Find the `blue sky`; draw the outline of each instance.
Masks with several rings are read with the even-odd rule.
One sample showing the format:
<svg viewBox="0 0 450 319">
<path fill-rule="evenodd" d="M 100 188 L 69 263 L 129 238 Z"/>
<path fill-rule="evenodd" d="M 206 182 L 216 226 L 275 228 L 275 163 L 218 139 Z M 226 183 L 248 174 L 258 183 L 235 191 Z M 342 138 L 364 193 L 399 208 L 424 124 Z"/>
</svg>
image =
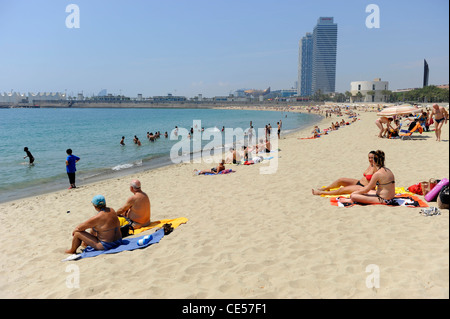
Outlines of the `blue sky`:
<svg viewBox="0 0 450 319">
<path fill-rule="evenodd" d="M 110 93 L 135 97 L 139 92 L 145 96 L 165 95 L 169 93 L 191 97 L 201 94 L 205 97 L 229 94 L 238 89 L 287 89 L 293 87 L 297 78 L 298 42 L 307 32 L 311 32 L 320 16 L 332 16 L 338 25 L 338 45 L 336 79 L 336 91 L 343 92 L 349 90 L 351 81 L 372 80 L 379 77 L 390 83 L 390 89 L 422 87 L 423 59 L 427 59 L 430 69 L 430 84 L 449 84 L 449 4 L 447 0 L 418 1 L 414 0 L 314 0 L 270 0 L 89 0 L 0 0 L 0 92 L 54 92 L 83 93 L 90 96 L 105 88 Z M 380 10 L 380 28 L 367 29 L 365 22 L 368 15 L 365 7 L 370 4 L 377 4 Z M 77 4 L 80 10 L 80 28 L 66 28 L 66 5 Z"/>
</svg>

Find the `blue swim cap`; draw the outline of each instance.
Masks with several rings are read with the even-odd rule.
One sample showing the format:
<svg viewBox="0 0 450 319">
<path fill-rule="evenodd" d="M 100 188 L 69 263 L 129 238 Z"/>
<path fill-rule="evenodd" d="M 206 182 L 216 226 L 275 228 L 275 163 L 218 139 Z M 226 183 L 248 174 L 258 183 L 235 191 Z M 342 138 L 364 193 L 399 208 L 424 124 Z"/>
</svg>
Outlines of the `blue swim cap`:
<svg viewBox="0 0 450 319">
<path fill-rule="evenodd" d="M 104 196 L 102 195 L 97 195 L 92 199 L 92 203 L 97 207 L 102 207 L 106 206 L 106 201 Z"/>
</svg>

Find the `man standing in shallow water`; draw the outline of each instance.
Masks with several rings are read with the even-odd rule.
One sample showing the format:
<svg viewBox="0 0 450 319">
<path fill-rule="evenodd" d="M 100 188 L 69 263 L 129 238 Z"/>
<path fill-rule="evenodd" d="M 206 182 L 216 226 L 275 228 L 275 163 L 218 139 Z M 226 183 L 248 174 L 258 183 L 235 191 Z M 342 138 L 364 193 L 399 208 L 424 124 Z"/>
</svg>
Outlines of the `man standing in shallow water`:
<svg viewBox="0 0 450 319">
<path fill-rule="evenodd" d="M 76 188 L 75 181 L 76 164 L 80 159 L 80 158 L 74 155 L 72 155 L 72 150 L 67 148 L 66 153 L 69 155 L 66 159 L 66 169 L 70 184 L 70 185 L 69 189 Z"/>
<path fill-rule="evenodd" d="M 136 179 L 130 183 L 130 191 L 134 194 L 127 201 L 123 206 L 116 211 L 117 215 L 131 220 L 131 226 L 135 229 L 148 226 L 150 224 L 151 212 L 151 207 L 149 198 L 147 194 L 141 190 L 141 185 L 140 181 Z"/>
</svg>

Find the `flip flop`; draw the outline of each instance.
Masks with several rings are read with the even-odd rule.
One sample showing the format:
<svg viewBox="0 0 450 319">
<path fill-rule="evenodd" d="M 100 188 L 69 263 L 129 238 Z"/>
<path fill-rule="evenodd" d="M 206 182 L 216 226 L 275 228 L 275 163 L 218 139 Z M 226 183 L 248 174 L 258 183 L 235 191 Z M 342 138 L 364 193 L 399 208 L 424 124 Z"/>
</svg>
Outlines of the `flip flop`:
<svg viewBox="0 0 450 319">
<path fill-rule="evenodd" d="M 63 261 L 61 262 L 70 261 L 76 260 L 80 258 L 81 258 L 81 254 L 73 254 L 71 255 L 66 258 L 60 261 Z"/>
</svg>

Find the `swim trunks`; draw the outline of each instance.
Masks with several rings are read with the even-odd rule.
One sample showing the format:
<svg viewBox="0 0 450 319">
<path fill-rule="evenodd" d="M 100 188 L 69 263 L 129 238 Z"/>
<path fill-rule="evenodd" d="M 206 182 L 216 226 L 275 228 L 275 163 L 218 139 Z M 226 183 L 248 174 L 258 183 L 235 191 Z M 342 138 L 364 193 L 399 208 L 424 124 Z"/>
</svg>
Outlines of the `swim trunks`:
<svg viewBox="0 0 450 319">
<path fill-rule="evenodd" d="M 112 242 L 108 242 L 100 241 L 100 242 L 104 248 L 104 250 L 108 250 L 116 248 L 121 245 L 123 244 L 122 238 L 118 240 Z"/>
</svg>

